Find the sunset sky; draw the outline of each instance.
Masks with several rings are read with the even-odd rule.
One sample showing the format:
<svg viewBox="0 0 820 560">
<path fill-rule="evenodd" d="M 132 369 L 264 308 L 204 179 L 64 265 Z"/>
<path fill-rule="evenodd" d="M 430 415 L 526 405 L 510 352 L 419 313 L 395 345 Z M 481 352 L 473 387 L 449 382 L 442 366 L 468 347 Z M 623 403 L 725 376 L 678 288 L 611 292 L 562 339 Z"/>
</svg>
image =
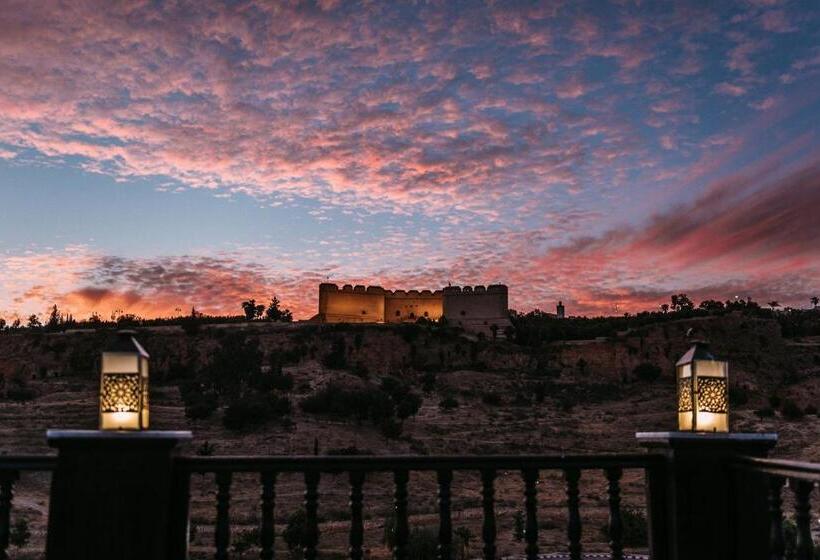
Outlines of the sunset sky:
<svg viewBox="0 0 820 560">
<path fill-rule="evenodd" d="M 816 1 L 611 2 L 380 2 L 144 1 L 140 2 L 3 0 L 0 4 L 0 318 L 42 313 L 53 303 L 79 317 L 120 310 L 150 317 L 197 309 L 208 313 L 239 313 L 242 298 L 276 295 L 302 319 L 315 313 L 318 282 L 378 284 L 388 288 L 438 288 L 446 285 L 507 283 L 513 309 L 552 309 L 560 298 L 571 314 L 607 314 L 656 308 L 674 292 L 687 292 L 693 299 L 746 297 L 805 308 L 820 291 L 820 3 Z"/>
</svg>

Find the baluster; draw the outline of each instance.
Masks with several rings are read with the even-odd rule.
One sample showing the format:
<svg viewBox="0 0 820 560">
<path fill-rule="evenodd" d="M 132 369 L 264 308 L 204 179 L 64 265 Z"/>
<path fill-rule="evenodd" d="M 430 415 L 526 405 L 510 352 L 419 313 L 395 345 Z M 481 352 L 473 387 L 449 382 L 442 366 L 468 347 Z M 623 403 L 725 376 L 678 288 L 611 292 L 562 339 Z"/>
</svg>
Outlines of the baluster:
<svg viewBox="0 0 820 560">
<path fill-rule="evenodd" d="M 612 560 L 623 560 L 623 547 L 622 538 L 623 528 L 620 505 L 621 501 L 620 494 L 620 481 L 622 474 L 622 469 L 618 467 L 612 467 L 605 470 L 606 477 L 608 481 L 609 511 L 609 529 L 611 556 Z"/>
<path fill-rule="evenodd" d="M 349 554 L 351 560 L 361 560 L 363 556 L 362 548 L 364 535 L 363 520 L 362 514 L 363 508 L 363 485 L 365 478 L 365 473 L 361 471 L 350 471 L 349 477 L 351 488 L 350 493 L 351 525 L 349 540 Z"/>
<path fill-rule="evenodd" d="M 486 469 L 481 472 L 482 484 L 483 524 L 482 535 L 484 543 L 483 551 L 485 560 L 494 560 L 496 552 L 496 528 L 494 502 L 494 481 L 496 477 L 496 472 L 492 469 Z"/>
<path fill-rule="evenodd" d="M 408 494 L 407 490 L 408 478 L 408 472 L 405 470 L 398 470 L 394 472 L 395 491 L 394 498 L 395 526 L 395 534 L 393 554 L 395 560 L 406 560 L 407 556 L 407 545 L 409 533 L 407 508 L 408 506 Z"/>
<path fill-rule="evenodd" d="M 782 498 L 781 494 L 784 481 L 783 477 L 774 476 L 769 477 L 769 505 L 770 525 L 769 546 L 770 560 L 783 560 L 785 552 L 785 544 L 783 531 Z"/>
<path fill-rule="evenodd" d="M 537 491 L 538 469 L 528 469 L 523 471 L 523 477 L 525 485 L 525 506 L 526 514 L 525 537 L 526 543 L 525 552 L 528 560 L 536 560 L 538 556 L 538 532 L 537 509 Z"/>
<path fill-rule="evenodd" d="M 793 489 L 795 501 L 796 547 L 796 556 L 797 560 L 812 560 L 813 556 L 813 546 L 810 523 L 811 523 L 810 512 L 810 496 L 814 483 L 809 481 L 790 479 L 790 485 Z"/>
<path fill-rule="evenodd" d="M 217 495 L 217 513 L 215 533 L 216 560 L 228 560 L 228 549 L 230 542 L 230 523 L 229 518 L 230 496 L 230 488 L 233 474 L 229 471 L 220 471 L 216 473 Z"/>
<path fill-rule="evenodd" d="M 452 553 L 452 535 L 451 512 L 451 484 L 453 475 L 451 470 L 441 470 L 437 471 L 438 489 L 439 515 L 439 529 L 438 560 L 450 560 Z"/>
<path fill-rule="evenodd" d="M 568 525 L 569 551 L 571 560 L 581 560 L 581 524 L 579 508 L 579 495 L 578 484 L 580 477 L 580 470 L 576 468 L 565 469 L 564 473 L 567 483 L 568 511 Z"/>
<path fill-rule="evenodd" d="M 260 480 L 262 485 L 261 504 L 261 510 L 262 518 L 261 522 L 260 541 L 261 550 L 260 555 L 261 560 L 273 560 L 274 556 L 274 547 L 275 531 L 274 518 L 275 496 L 275 484 L 278 473 L 271 471 L 264 471 L 260 473 Z"/>
<path fill-rule="evenodd" d="M 9 545 L 10 529 L 10 516 L 13 494 L 13 484 L 17 477 L 17 472 L 13 471 L 2 471 L 0 474 L 0 560 L 8 560 L 7 550 Z"/>
<path fill-rule="evenodd" d="M 317 471 L 309 471 L 304 473 L 305 484 L 304 503 L 306 524 L 305 527 L 303 554 L 304 560 L 316 560 L 317 555 L 318 535 L 318 486 L 321 474 Z"/>
</svg>

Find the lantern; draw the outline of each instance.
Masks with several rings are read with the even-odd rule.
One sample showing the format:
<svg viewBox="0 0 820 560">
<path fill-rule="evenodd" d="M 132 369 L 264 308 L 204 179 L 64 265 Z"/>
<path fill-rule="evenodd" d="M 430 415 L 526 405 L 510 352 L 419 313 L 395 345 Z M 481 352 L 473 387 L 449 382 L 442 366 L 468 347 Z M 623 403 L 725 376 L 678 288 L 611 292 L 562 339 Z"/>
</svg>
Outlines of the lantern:
<svg viewBox="0 0 820 560">
<path fill-rule="evenodd" d="M 100 430 L 136 430 L 147 429 L 149 424 L 148 401 L 148 365 L 149 355 L 134 337 L 134 331 L 119 331 L 111 345 L 103 351 L 101 363 L 100 404 Z"/>
<path fill-rule="evenodd" d="M 710 351 L 706 343 L 696 342 L 680 359 L 676 365 L 678 392 L 678 412 L 679 430 L 684 431 L 715 432 L 729 432 L 728 409 L 728 362 L 716 358 Z"/>
</svg>

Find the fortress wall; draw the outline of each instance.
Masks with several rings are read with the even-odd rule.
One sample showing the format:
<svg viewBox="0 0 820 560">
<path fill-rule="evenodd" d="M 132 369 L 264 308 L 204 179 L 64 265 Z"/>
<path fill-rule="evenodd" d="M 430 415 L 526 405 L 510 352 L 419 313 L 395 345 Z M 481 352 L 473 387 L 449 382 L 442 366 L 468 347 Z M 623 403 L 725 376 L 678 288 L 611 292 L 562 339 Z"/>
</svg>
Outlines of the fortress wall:
<svg viewBox="0 0 820 560">
<path fill-rule="evenodd" d="M 508 316 L 508 291 L 505 285 L 492 285 L 485 288 L 484 286 L 449 287 L 443 290 L 443 312 L 449 323 L 454 325 L 458 325 L 470 330 L 489 331 L 489 327 L 494 324 L 502 329 L 510 324 Z"/>
<path fill-rule="evenodd" d="M 419 291 L 413 290 L 407 291 L 397 290 L 393 292 L 387 292 L 385 298 L 385 322 L 394 323 L 408 321 L 415 321 L 422 316 L 431 320 L 438 320 L 443 312 L 443 296 L 440 290 L 433 292 L 426 290 Z"/>
<path fill-rule="evenodd" d="M 321 284 L 319 298 L 319 313 L 322 322 L 333 323 L 341 322 L 354 323 L 384 322 L 384 312 L 385 292 L 382 288 L 373 286 L 369 287 L 345 285 L 341 289 L 334 284 Z"/>
</svg>

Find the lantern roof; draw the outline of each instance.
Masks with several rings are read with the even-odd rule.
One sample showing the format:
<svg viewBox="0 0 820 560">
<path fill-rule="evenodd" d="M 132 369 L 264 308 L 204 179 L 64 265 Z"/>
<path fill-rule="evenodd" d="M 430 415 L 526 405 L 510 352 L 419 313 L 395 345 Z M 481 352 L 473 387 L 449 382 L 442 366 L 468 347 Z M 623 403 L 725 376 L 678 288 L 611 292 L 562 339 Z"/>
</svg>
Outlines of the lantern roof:
<svg viewBox="0 0 820 560">
<path fill-rule="evenodd" d="M 691 363 L 697 360 L 710 361 L 722 361 L 711 352 L 708 342 L 696 341 L 684 355 L 680 358 L 675 366 L 679 366 Z"/>
<path fill-rule="evenodd" d="M 136 332 L 132 330 L 119 330 L 104 351 L 109 352 L 136 353 L 147 359 L 147 358 L 151 357 L 135 338 Z"/>
</svg>

